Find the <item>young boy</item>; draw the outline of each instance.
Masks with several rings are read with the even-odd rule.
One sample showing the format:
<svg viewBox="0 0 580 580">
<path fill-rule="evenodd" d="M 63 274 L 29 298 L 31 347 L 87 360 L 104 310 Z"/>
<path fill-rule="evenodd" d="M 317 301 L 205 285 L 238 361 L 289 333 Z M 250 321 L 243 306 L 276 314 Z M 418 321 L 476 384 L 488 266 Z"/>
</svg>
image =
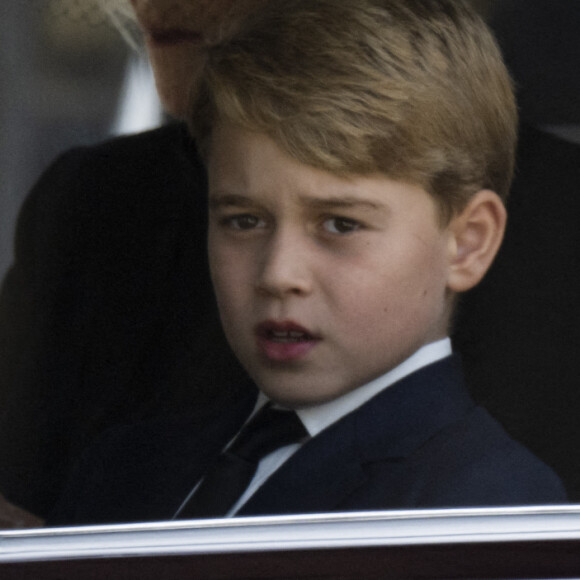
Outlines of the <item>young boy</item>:
<svg viewBox="0 0 580 580">
<path fill-rule="evenodd" d="M 460 366 L 447 337 L 456 295 L 479 283 L 499 248 L 507 219 L 503 203 L 511 181 L 517 117 L 510 82 L 495 44 L 484 24 L 466 6 L 454 0 L 274 0 L 230 40 L 210 49 L 202 84 L 195 98 L 191 126 L 206 155 L 209 181 L 209 257 L 219 309 L 228 340 L 257 387 L 201 426 L 185 421 L 132 427 L 112 435 L 87 459 L 53 523 L 80 523 L 236 515 L 545 503 L 566 501 L 560 482 L 548 468 L 508 436 L 483 409 L 476 407 L 465 392 Z M 259 454 L 248 451 L 241 425 L 268 421 L 278 428 L 286 420 L 268 416 L 277 407 L 297 411 L 297 434 L 284 433 L 277 447 L 259 430 Z M 236 462 L 252 465 L 238 490 L 226 489 L 238 476 Z"/>
</svg>

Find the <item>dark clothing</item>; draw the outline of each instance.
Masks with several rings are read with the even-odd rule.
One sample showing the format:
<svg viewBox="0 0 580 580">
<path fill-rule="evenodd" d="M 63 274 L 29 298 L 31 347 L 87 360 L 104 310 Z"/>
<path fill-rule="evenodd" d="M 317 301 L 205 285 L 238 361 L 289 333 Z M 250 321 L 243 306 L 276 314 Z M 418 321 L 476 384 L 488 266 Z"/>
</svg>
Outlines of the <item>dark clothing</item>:
<svg viewBox="0 0 580 580">
<path fill-rule="evenodd" d="M 206 259 L 206 174 L 181 124 L 150 132 L 115 140 L 96 147 L 76 149 L 65 154 L 47 170 L 26 201 L 18 222 L 15 263 L 6 277 L 0 299 L 0 491 L 13 502 L 43 517 L 52 509 L 73 459 L 100 431 L 141 416 L 165 414 L 185 410 L 203 412 L 240 384 L 240 377 L 246 377 L 224 341 L 214 304 Z"/>
<path fill-rule="evenodd" d="M 453 345 L 462 355 L 469 387 L 476 400 L 485 406 L 507 429 L 513 437 L 520 441 L 555 469 L 562 478 L 573 501 L 580 500 L 580 455 L 577 451 L 580 441 L 580 213 L 580 147 L 525 126 L 521 132 L 515 181 L 508 202 L 508 225 L 504 243 L 490 271 L 481 284 L 461 299 Z"/>
<path fill-rule="evenodd" d="M 239 511 L 237 515 L 264 515 L 368 510 L 548 504 L 567 501 L 564 490 L 555 474 L 519 444 L 510 439 L 496 421 L 472 401 L 465 391 L 458 357 L 449 357 L 415 372 L 385 390 L 308 441 L 266 481 Z M 51 524 L 81 524 L 148 521 L 170 519 L 188 494 L 252 410 L 255 396 L 247 395 L 243 400 L 222 410 L 210 421 L 201 425 L 186 421 L 137 426 L 115 431 L 85 456 Z"/>
</svg>

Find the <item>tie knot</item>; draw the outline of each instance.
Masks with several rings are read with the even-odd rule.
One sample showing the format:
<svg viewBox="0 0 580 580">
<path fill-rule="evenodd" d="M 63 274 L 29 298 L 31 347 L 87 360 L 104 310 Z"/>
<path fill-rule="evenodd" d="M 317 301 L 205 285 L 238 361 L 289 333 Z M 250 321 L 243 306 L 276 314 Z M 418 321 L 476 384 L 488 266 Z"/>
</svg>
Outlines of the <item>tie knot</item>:
<svg viewBox="0 0 580 580">
<path fill-rule="evenodd" d="M 298 442 L 309 435 L 295 411 L 276 409 L 268 403 L 243 427 L 238 436 L 226 452 L 234 454 L 250 462 L 258 462 L 271 452 L 283 446 Z"/>
</svg>

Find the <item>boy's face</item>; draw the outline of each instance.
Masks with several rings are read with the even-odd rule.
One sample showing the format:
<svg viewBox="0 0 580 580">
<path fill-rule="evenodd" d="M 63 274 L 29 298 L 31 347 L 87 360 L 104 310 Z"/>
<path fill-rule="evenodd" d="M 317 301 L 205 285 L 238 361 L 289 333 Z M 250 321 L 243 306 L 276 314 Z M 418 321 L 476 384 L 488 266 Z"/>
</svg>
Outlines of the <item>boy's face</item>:
<svg viewBox="0 0 580 580">
<path fill-rule="evenodd" d="M 448 271 L 454 244 L 449 228 L 440 228 L 435 203 L 422 188 L 382 176 L 342 178 L 295 161 L 264 135 L 248 132 L 231 125 L 217 125 L 212 138 L 209 167 L 209 252 L 212 275 L 223 325 L 232 348 L 260 388 L 273 399 L 292 408 L 328 401 L 359 387 L 396 366 L 424 344 L 445 336 L 451 309 L 451 293 L 447 290 Z"/>
</svg>

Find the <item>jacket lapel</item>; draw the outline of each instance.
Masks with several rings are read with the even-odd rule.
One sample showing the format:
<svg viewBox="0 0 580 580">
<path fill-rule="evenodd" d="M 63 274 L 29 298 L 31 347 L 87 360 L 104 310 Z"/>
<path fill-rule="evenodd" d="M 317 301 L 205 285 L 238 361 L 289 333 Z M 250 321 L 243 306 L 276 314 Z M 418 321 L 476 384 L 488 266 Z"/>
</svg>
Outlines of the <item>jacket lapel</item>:
<svg viewBox="0 0 580 580">
<path fill-rule="evenodd" d="M 241 509 L 238 515 L 260 515 L 321 512 L 330 511 L 352 490 L 363 484 L 366 478 L 359 461 L 356 446 L 356 435 L 353 424 L 349 421 L 330 432 L 323 432 L 307 443 L 278 470 L 267 481 Z M 340 445 L 332 444 L 338 438 Z"/>
<path fill-rule="evenodd" d="M 439 431 L 465 414 L 474 404 L 464 390 L 462 374 L 458 357 L 452 356 L 421 369 L 380 393 L 361 407 L 328 428 L 308 442 L 277 471 L 267 481 L 241 509 L 238 515 L 258 515 L 323 512 L 340 510 L 346 503 L 349 496 L 365 485 L 369 465 L 381 461 L 397 462 L 413 453 Z"/>
</svg>

